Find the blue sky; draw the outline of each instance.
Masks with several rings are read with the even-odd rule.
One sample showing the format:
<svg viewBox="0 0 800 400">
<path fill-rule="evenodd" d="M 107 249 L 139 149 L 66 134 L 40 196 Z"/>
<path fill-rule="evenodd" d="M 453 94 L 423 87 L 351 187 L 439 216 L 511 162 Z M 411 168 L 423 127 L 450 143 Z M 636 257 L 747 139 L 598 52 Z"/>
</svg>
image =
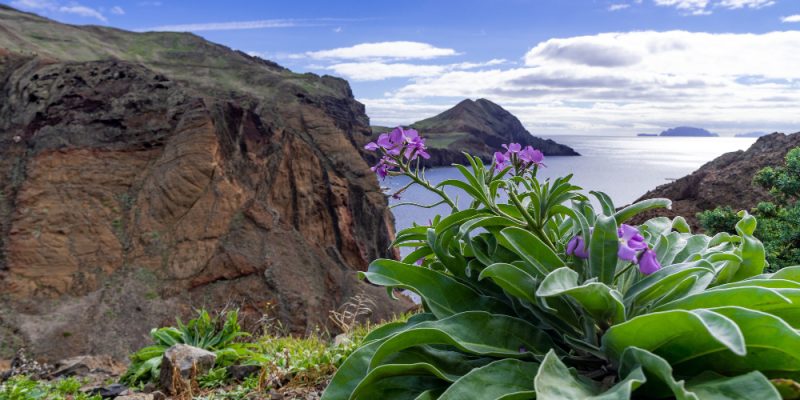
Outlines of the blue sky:
<svg viewBox="0 0 800 400">
<path fill-rule="evenodd" d="M 129 1 L 13 0 L 4 2 L 66 23 L 107 25 L 132 30 L 189 30 L 208 39 L 277 62 L 296 71 L 336 75 L 350 80 L 357 98 L 364 103 L 375 124 L 408 123 L 438 113 L 466 97 L 487 97 L 514 112 L 531 131 L 543 134 L 628 134 L 659 131 L 675 125 L 695 125 L 725 134 L 752 131 L 800 131 L 800 7 L 800 0 L 514 0 L 296 1 Z"/>
</svg>

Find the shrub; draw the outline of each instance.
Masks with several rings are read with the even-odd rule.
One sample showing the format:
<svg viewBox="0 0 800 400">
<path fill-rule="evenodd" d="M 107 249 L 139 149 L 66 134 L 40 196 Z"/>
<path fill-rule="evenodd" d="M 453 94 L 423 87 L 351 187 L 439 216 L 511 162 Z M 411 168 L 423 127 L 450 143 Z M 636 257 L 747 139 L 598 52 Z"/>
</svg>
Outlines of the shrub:
<svg viewBox="0 0 800 400">
<path fill-rule="evenodd" d="M 464 178 L 432 185 L 417 166 L 416 156 L 424 156 L 424 141 L 416 133 L 398 129 L 366 147 L 385 155 L 374 169 L 379 175 L 403 174 L 437 194 L 452 208 L 450 214 L 399 232 L 394 244 L 415 249 L 400 261 L 379 258 L 361 275 L 375 285 L 408 289 L 420 295 L 424 311 L 403 323 L 388 324 L 371 332 L 337 372 L 322 399 L 613 399 L 674 397 L 680 399 L 777 399 L 781 397 L 769 378 L 783 378 L 781 389 L 791 385 L 800 371 L 800 267 L 786 268 L 774 274 L 762 274 L 766 264 L 764 246 L 754 236 L 756 218 L 740 212 L 735 234 L 721 233 L 712 237 L 691 233 L 685 219 L 654 218 L 635 228 L 624 223 L 642 211 L 669 206 L 667 199 L 648 200 L 617 210 L 606 194 L 591 191 L 599 209 L 567 177 L 540 181 L 535 174 L 543 165 L 540 152 L 511 143 L 488 169 L 479 159 L 466 155 L 471 168 L 457 166 Z M 469 206 L 462 209 L 444 190 L 457 187 L 469 197 Z"/>
<path fill-rule="evenodd" d="M 773 195 L 773 202 L 760 202 L 751 212 L 759 221 L 759 225 L 753 234 L 763 242 L 766 250 L 766 258 L 770 265 L 769 271 L 774 271 L 787 266 L 800 264 L 800 231 L 797 227 L 800 216 L 800 204 L 797 200 L 800 193 L 800 148 L 795 148 L 787 153 L 784 166 L 777 168 L 767 167 L 758 172 L 753 180 L 754 184 L 767 190 Z M 699 221 L 704 230 L 710 234 L 724 232 L 735 233 L 735 224 L 738 219 L 736 213 L 732 208 L 725 206 L 702 212 L 698 214 Z"/>
<path fill-rule="evenodd" d="M 79 391 L 83 383 L 72 377 L 57 380 L 53 382 L 38 382 L 25 376 L 15 376 L 0 384 L 0 400 L 101 400 L 101 395 L 89 395 Z"/>
<path fill-rule="evenodd" d="M 238 311 L 230 311 L 224 314 L 224 318 L 214 318 L 206 310 L 200 310 L 197 317 L 184 325 L 179 318 L 176 327 L 155 328 L 149 332 L 154 344 L 139 350 L 130 356 L 131 364 L 120 380 L 130 386 L 157 379 L 159 375 L 162 358 L 165 351 L 176 344 L 185 344 L 214 352 L 217 356 L 216 366 L 228 366 L 251 355 L 246 344 L 236 342 L 237 339 L 248 335 L 242 332 L 238 320 Z"/>
</svg>

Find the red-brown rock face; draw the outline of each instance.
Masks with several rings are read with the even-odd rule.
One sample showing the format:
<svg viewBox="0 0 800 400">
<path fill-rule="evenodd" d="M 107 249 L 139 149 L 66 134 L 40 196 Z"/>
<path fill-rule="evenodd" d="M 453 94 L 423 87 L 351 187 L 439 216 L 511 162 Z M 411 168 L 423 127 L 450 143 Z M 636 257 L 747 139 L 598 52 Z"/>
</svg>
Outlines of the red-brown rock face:
<svg viewBox="0 0 800 400">
<path fill-rule="evenodd" d="M 647 193 L 638 200 L 662 197 L 672 199 L 673 205 L 672 210 L 657 210 L 638 217 L 635 222 L 640 223 L 651 217 L 665 215 L 670 217 L 683 216 L 696 228 L 698 227 L 696 214 L 702 211 L 716 208 L 718 206 L 729 206 L 738 210 L 748 210 L 756 206 L 758 202 L 770 199 L 768 192 L 752 184 L 753 176 L 764 167 L 782 165 L 789 150 L 800 145 L 800 133 L 785 135 L 780 132 L 759 138 L 748 150 L 727 153 L 707 163 L 691 174 L 670 183 L 662 185 Z"/>
<path fill-rule="evenodd" d="M 392 219 L 375 179 L 355 148 L 353 136 L 369 134 L 362 106 L 354 101 L 346 84 L 332 78 L 317 78 L 330 95 L 309 98 L 287 87 L 278 89 L 274 102 L 244 95 L 224 99 L 207 97 L 201 91 L 173 81 L 142 66 L 119 61 L 65 63 L 0 54 L 0 326 L 0 354 L 25 341 L 40 355 L 53 358 L 82 353 L 110 353 L 120 357 L 146 340 L 149 329 L 200 307 L 220 308 L 232 304 L 257 314 L 272 306 L 284 323 L 299 331 L 328 321 L 328 313 L 360 290 L 384 294 L 356 282 L 355 273 L 375 258 L 388 255 Z M 392 305 L 383 304 L 377 315 L 386 315 Z"/>
</svg>

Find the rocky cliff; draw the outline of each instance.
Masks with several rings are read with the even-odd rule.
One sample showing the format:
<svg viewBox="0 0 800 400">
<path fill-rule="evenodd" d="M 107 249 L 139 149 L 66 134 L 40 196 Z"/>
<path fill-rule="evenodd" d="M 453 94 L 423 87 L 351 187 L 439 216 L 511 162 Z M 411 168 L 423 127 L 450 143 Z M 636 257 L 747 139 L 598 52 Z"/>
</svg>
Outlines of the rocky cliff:
<svg viewBox="0 0 800 400">
<path fill-rule="evenodd" d="M 698 227 L 696 216 L 698 212 L 722 206 L 730 206 L 735 209 L 750 209 L 759 202 L 769 199 L 769 193 L 751 183 L 756 172 L 765 167 L 782 165 L 786 154 L 789 150 L 800 145 L 800 133 L 790 134 L 775 133 L 760 138 L 748 150 L 727 153 L 711 161 L 689 175 L 667 184 L 662 185 L 647 193 L 638 200 L 662 197 L 673 200 L 672 210 L 661 210 L 641 216 L 636 222 L 641 222 L 650 217 L 664 215 L 672 217 L 679 215 L 684 217 L 696 228 Z"/>
<path fill-rule="evenodd" d="M 354 100 L 347 83 L 334 77 L 295 74 L 272 63 L 239 53 L 189 34 L 126 32 L 107 28 L 69 26 L 0 6 L 0 293 L 0 355 L 26 343 L 41 357 L 52 359 L 76 354 L 101 353 L 122 357 L 146 341 L 149 329 L 191 312 L 191 308 L 237 306 L 252 315 L 271 314 L 296 331 L 327 324 L 329 312 L 362 290 L 384 299 L 384 292 L 357 282 L 354 274 L 376 257 L 392 256 L 387 247 L 393 235 L 392 218 L 383 194 L 355 144 L 371 133 L 363 106 Z M 384 316 L 400 305 L 378 302 L 375 317 Z"/>
<path fill-rule="evenodd" d="M 575 156 L 580 155 L 569 147 L 548 139 L 541 139 L 530 134 L 515 116 L 495 103 L 485 99 L 472 100 L 467 98 L 450 109 L 436 116 L 413 123 L 411 127 L 419 131 L 426 139 L 431 158 L 424 162 L 424 166 L 448 166 L 454 163 L 466 163 L 462 151 L 478 156 L 486 161 L 490 161 L 494 152 L 500 150 L 502 144 L 516 142 L 524 145 L 530 145 L 542 151 L 548 156 Z M 374 136 L 390 129 L 385 127 L 372 127 Z M 371 162 L 374 155 L 369 153 L 366 158 Z"/>
</svg>

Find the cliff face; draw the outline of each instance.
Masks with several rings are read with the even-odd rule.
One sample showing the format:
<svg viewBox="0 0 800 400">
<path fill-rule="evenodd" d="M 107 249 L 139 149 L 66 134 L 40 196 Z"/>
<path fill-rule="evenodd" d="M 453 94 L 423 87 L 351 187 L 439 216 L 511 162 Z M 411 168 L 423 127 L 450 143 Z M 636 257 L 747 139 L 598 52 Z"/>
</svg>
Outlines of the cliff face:
<svg viewBox="0 0 800 400">
<path fill-rule="evenodd" d="M 199 45 L 180 51 L 197 54 L 194 60 L 176 58 L 172 64 L 143 59 L 136 63 L 123 60 L 131 47 L 111 48 L 116 41 L 154 40 L 152 34 L 137 34 L 96 27 L 71 27 L 4 8 L 0 10 L 0 42 L 11 40 L 3 32 L 15 32 L 17 47 L 0 51 L 0 356 L 25 343 L 38 355 L 51 359 L 79 354 L 102 353 L 122 357 L 145 342 L 150 328 L 192 313 L 192 308 L 238 306 L 247 314 L 272 313 L 296 332 L 327 323 L 329 312 L 362 290 L 382 300 L 386 293 L 358 282 L 354 274 L 374 258 L 391 256 L 388 246 L 393 235 L 392 218 L 377 182 L 354 143 L 369 135 L 368 118 L 345 82 L 336 78 L 294 74 L 277 66 L 203 41 L 193 35 L 169 35 Z M 63 31 L 64 41 L 74 40 L 76 59 L 61 59 L 58 51 L 40 53 L 38 46 L 20 56 L 20 34 Z M 374 315 L 382 318 L 403 305 L 379 301 Z M 218 82 L 215 60 L 242 68 L 223 71 L 228 79 Z M 152 53 L 164 58 L 172 44 L 168 40 Z M 111 50 L 105 55 L 86 38 L 95 38 Z"/>
<path fill-rule="evenodd" d="M 759 202 L 770 198 L 768 193 L 751 183 L 756 172 L 765 167 L 782 165 L 786 154 L 789 150 L 800 145 L 800 133 L 785 135 L 781 133 L 774 133 L 758 139 L 748 150 L 727 153 L 711 161 L 689 175 L 667 184 L 662 185 L 647 193 L 638 200 L 661 197 L 673 200 L 673 210 L 660 210 L 638 217 L 637 223 L 652 217 L 664 215 L 671 217 L 684 215 L 694 228 L 698 228 L 696 213 L 721 206 L 730 206 L 735 209 L 749 210 Z"/>
<path fill-rule="evenodd" d="M 454 163 L 466 164 L 462 151 L 481 157 L 485 161 L 490 161 L 495 151 L 500 150 L 502 144 L 516 142 L 524 145 L 530 145 L 542 151 L 546 156 L 575 156 L 580 155 L 569 147 L 548 139 L 542 139 L 531 135 L 514 115 L 491 101 L 484 99 L 472 100 L 466 99 L 450 109 L 436 116 L 415 123 L 410 126 L 417 130 L 426 138 L 431 158 L 423 163 L 426 166 L 448 166 Z M 373 137 L 386 130 L 379 127 L 373 130 Z M 374 156 L 367 155 L 369 161 L 373 161 Z"/>
</svg>

